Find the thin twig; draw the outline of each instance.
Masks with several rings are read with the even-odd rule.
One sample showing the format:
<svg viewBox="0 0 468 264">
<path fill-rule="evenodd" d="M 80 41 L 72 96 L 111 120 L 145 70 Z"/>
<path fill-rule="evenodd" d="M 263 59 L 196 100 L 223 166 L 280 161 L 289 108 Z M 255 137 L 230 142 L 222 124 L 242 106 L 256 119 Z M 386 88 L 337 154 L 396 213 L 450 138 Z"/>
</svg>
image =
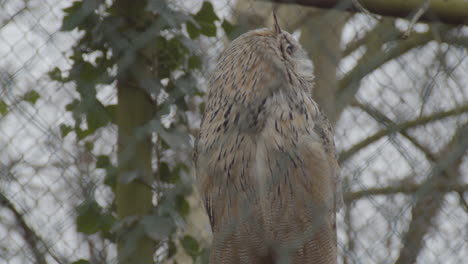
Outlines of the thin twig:
<svg viewBox="0 0 468 264">
<path fill-rule="evenodd" d="M 407 39 L 411 33 L 414 26 L 417 23 L 424 13 L 426 13 L 430 5 L 430 0 L 426 0 L 413 16 L 407 29 L 403 35 L 402 36 L 403 39 Z"/>
<path fill-rule="evenodd" d="M 460 127 L 450 141 L 437 155 L 439 158 L 432 168 L 430 175 L 415 193 L 415 201 L 411 211 L 412 219 L 409 225 L 408 230 L 403 236 L 401 250 L 395 264 L 415 263 L 419 254 L 424 246 L 424 238 L 431 228 L 433 220 L 437 215 L 442 207 L 444 195 L 444 192 L 437 192 L 439 185 L 447 183 L 456 183 L 460 175 L 459 168 L 468 147 L 468 123 Z M 455 190 L 460 192 L 466 190 Z"/>
<path fill-rule="evenodd" d="M 39 248 L 40 240 L 38 236 L 26 222 L 24 218 L 23 214 L 18 211 L 10 200 L 2 194 L 0 192 L 0 205 L 6 208 L 12 212 L 15 217 L 17 224 L 20 228 L 22 232 L 19 232 L 22 236 L 24 240 L 33 254 L 37 264 L 46 264 L 45 255 L 42 249 Z"/>
<path fill-rule="evenodd" d="M 362 5 L 359 1 L 360 0 L 352 0 L 352 3 L 357 10 L 363 13 L 376 20 L 379 20 L 379 16 L 378 18 L 377 15 L 376 15 L 372 13 Z"/>
<path fill-rule="evenodd" d="M 371 196 L 386 195 L 404 194 L 408 194 L 412 195 L 416 193 L 420 190 L 426 186 L 423 184 L 413 184 L 403 183 L 403 184 L 378 188 L 370 188 L 358 191 L 350 192 L 344 194 L 344 200 L 347 205 L 357 200 Z M 453 192 L 462 193 L 468 192 L 468 184 L 455 183 L 437 182 L 433 190 L 440 193 Z M 412 178 L 413 176 L 412 174 L 405 178 Z"/>
<path fill-rule="evenodd" d="M 464 192 L 459 191 L 457 192 L 459 197 L 460 203 L 463 207 L 465 210 L 467 214 L 468 212 L 468 203 L 465 199 L 464 196 Z"/>
<path fill-rule="evenodd" d="M 412 120 L 383 129 L 370 136 L 349 148 L 349 149 L 341 152 L 339 156 L 339 160 L 341 163 L 347 160 L 362 149 L 366 147 L 380 139 L 391 134 L 399 132 L 408 130 L 408 129 L 423 125 L 452 116 L 457 115 L 468 112 L 468 105 L 466 105 L 447 111 L 434 113 L 434 114 Z"/>
</svg>

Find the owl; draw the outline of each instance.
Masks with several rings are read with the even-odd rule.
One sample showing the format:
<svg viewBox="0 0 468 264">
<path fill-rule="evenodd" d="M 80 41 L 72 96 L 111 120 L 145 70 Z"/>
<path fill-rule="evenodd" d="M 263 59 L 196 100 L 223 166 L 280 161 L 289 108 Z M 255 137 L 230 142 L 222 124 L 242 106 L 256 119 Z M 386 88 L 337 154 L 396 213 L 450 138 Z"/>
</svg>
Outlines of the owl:
<svg viewBox="0 0 468 264">
<path fill-rule="evenodd" d="M 274 27 L 255 30 L 245 33 L 233 41 L 222 53 L 208 83 L 206 106 L 193 156 L 198 188 L 202 198 L 212 227 L 213 239 L 210 260 L 211 264 L 302 263 L 328 264 L 336 263 L 337 246 L 335 216 L 341 200 L 339 189 L 339 168 L 336 157 L 332 129 L 326 117 L 312 97 L 313 81 L 313 65 L 306 53 L 292 35 L 282 30 L 275 17 Z"/>
</svg>

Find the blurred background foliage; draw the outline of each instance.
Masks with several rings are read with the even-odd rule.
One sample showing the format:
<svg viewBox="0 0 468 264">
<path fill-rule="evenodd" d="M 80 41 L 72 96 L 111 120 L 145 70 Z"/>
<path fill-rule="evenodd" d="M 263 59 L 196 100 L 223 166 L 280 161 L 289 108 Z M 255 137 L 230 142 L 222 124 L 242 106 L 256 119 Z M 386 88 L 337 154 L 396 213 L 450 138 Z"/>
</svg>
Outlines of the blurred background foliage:
<svg viewBox="0 0 468 264">
<path fill-rule="evenodd" d="M 272 4 L 248 0 L 198 1 L 61 0 L 31 1 L 4 0 L 0 2 L 0 153 L 0 259 L 2 263 L 207 263 L 210 241 L 209 223 L 196 193 L 191 167 L 191 150 L 203 110 L 207 79 L 223 47 L 246 30 L 272 25 Z M 298 38 L 314 62 L 316 81 L 313 96 L 327 113 L 335 127 L 337 147 L 343 172 L 346 207 L 338 214 L 339 263 L 464 263 L 468 257 L 468 161 L 467 157 L 468 137 L 468 26 L 425 22 L 412 25 L 405 19 L 376 16 L 365 12 L 352 13 L 294 5 L 280 4 L 275 7 L 282 26 Z"/>
</svg>

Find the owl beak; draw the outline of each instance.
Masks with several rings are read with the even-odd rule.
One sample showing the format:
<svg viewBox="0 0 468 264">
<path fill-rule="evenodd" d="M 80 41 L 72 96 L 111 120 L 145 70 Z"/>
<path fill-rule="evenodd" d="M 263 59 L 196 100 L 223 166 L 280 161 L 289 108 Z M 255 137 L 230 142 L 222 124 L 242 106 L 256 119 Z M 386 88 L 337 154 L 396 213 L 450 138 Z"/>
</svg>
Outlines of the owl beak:
<svg viewBox="0 0 468 264">
<path fill-rule="evenodd" d="M 274 26 L 274 31 L 276 34 L 280 34 L 282 32 L 277 19 L 276 13 L 273 10 Z"/>
</svg>

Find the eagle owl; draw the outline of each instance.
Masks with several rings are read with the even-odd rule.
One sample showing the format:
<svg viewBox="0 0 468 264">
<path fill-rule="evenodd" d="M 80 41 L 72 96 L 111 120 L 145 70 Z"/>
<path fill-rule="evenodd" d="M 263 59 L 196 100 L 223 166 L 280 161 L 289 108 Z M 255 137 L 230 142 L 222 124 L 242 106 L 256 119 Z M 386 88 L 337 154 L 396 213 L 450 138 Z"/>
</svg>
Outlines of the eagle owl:
<svg viewBox="0 0 468 264">
<path fill-rule="evenodd" d="M 336 263 L 337 250 L 335 216 L 337 209 L 340 205 L 339 182 L 339 168 L 336 157 L 332 129 L 326 117 L 312 98 L 313 78 L 313 66 L 306 53 L 292 36 L 280 28 L 275 17 L 275 26 L 245 33 L 233 41 L 221 55 L 209 81 L 206 106 L 195 148 L 194 156 L 197 184 L 210 220 L 213 233 L 213 240 L 210 258 L 211 264 L 255 264 L 306 263 L 327 264 Z"/>
</svg>

